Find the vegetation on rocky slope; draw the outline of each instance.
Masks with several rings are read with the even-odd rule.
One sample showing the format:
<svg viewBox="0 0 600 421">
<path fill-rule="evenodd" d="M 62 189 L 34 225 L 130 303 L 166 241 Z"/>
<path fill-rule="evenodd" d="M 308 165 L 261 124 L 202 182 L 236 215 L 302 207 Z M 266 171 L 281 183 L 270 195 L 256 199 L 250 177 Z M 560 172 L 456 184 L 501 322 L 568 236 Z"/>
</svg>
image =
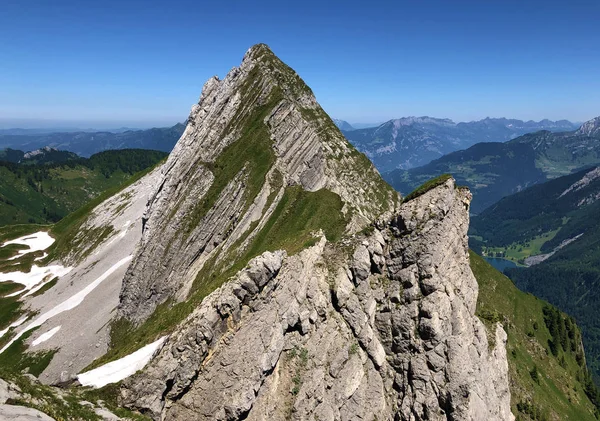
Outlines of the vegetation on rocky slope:
<svg viewBox="0 0 600 421">
<path fill-rule="evenodd" d="M 599 249 L 600 225 L 597 218 L 600 211 L 600 178 L 596 178 L 597 170 L 588 169 L 577 173 L 546 182 L 504 199 L 472 220 L 471 233 L 477 239 L 471 239 L 470 245 L 474 250 L 524 263 L 524 259 L 533 255 L 555 253 L 542 262 L 528 268 L 524 267 L 508 270 L 509 275 L 520 288 L 547 300 L 575 318 L 582 329 L 588 363 L 596 378 L 600 378 L 600 322 L 597 316 L 597 303 L 600 296 L 600 291 L 597 286 L 600 279 L 600 253 Z"/>
<path fill-rule="evenodd" d="M 0 227 L 0 243 L 39 231 L 49 231 L 56 241 L 47 251 L 49 255 L 40 262 L 35 263 L 43 265 L 60 259 L 67 254 L 72 253 L 72 248 L 76 246 L 75 238 L 95 207 L 106 199 L 115 195 L 138 180 L 154 168 L 154 166 L 137 173 L 119 185 L 107 190 L 54 225 L 41 225 L 31 224 Z M 18 371 L 26 369 L 32 373 L 39 374 L 50 362 L 53 353 L 35 354 L 26 353 L 25 339 L 32 333 L 29 332 L 11 346 L 7 351 L 0 355 L 0 370 Z M 8 297 L 7 295 L 22 288 L 20 284 L 6 282 L 0 284 L 0 330 L 5 328 L 27 312 L 18 296 Z M 42 257 L 43 251 L 29 253 L 15 260 L 7 260 L 15 255 L 19 247 L 8 246 L 3 248 L 0 257 L 0 272 L 7 272 L 18 271 L 29 272 L 36 258 Z M 88 254 L 104 238 L 109 226 L 100 233 L 90 232 L 84 237 L 88 243 L 86 249 Z M 12 336 L 10 331 L 0 339 L 0 347 L 4 346 Z M 50 281 L 39 291 L 35 295 L 41 294 L 54 285 L 57 281 Z"/>
<path fill-rule="evenodd" d="M 590 383 L 579 329 L 571 318 L 533 295 L 522 292 L 508 279 L 475 253 L 471 252 L 471 267 L 479 285 L 477 313 L 487 326 L 491 326 L 497 322 L 501 322 L 508 334 L 507 353 L 511 383 L 511 396 L 513 412 L 520 420 L 594 420 L 598 412 L 588 395 L 593 396 L 595 388 Z"/>
</svg>

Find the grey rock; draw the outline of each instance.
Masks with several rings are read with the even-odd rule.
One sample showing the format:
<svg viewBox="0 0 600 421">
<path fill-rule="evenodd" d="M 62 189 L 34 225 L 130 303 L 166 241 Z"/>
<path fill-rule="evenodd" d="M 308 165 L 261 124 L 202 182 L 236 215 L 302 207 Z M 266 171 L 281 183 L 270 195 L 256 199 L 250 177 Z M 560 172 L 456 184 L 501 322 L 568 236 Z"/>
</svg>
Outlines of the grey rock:
<svg viewBox="0 0 600 421">
<path fill-rule="evenodd" d="M 104 408 L 95 408 L 94 411 L 97 415 L 101 417 L 104 421 L 119 421 L 122 419 L 108 410 Z"/>
<path fill-rule="evenodd" d="M 199 102 L 192 108 L 186 129 L 163 167 L 163 176 L 148 204 L 144 217 L 144 231 L 141 243 L 125 276 L 120 296 L 119 315 L 137 324 L 147 319 L 158 305 L 168 299 L 185 300 L 196 276 L 209 259 L 226 260 L 239 239 L 246 235 L 246 245 L 260 231 L 281 199 L 285 187 L 298 185 L 309 192 L 325 188 L 339 195 L 343 202 L 343 211 L 350 219 L 346 230 L 352 234 L 392 210 L 397 193 L 383 183 L 374 167 L 347 142 L 320 107 L 311 91 L 293 71 L 275 57 L 265 45 L 257 45 L 247 52 L 240 66 L 231 70 L 222 81 L 215 77 L 205 83 Z M 260 117 L 270 139 L 270 148 L 274 161 L 257 196 L 248 198 L 250 169 L 247 165 L 220 186 L 215 184 L 215 162 L 225 149 L 236 142 L 248 142 L 245 121 Z M 275 194 L 274 202 L 267 207 L 270 194 Z M 236 296 L 244 301 L 245 294 L 240 290 Z M 278 181 L 277 173 L 284 179 Z"/>
<path fill-rule="evenodd" d="M 149 413 L 156 420 L 210 419 L 215 420 L 306 420 L 310 419 L 347 420 L 369 419 L 390 420 L 512 420 L 504 331 L 500 325 L 495 328 L 495 348 L 490 348 L 484 326 L 474 314 L 478 289 L 469 265 L 467 239 L 469 191 L 456 188 L 453 180 L 403 205 L 387 227 L 354 241 L 350 257 L 343 247 L 327 242 L 324 237 L 314 246 L 290 257 L 280 252 L 263 254 L 227 283 L 207 297 L 170 337 L 156 358 L 144 370 L 124 382 L 121 391 L 123 405 Z M 372 265 L 373 256 L 383 256 L 382 268 Z"/>
<path fill-rule="evenodd" d="M 26 407 L 2 404 L 0 404 L 0 419 L 4 421 L 55 421 L 54 419 L 43 413 L 35 409 Z"/>
<path fill-rule="evenodd" d="M 15 385 L 0 378 L 0 404 L 4 404 L 9 399 L 15 399 L 19 397 L 21 392 L 19 388 Z"/>
</svg>

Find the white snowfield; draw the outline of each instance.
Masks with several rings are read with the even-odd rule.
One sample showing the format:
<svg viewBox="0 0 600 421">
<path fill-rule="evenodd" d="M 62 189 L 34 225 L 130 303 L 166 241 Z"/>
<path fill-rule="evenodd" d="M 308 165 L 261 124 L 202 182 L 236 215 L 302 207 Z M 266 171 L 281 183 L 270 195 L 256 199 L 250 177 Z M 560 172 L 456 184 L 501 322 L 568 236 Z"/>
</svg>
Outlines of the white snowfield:
<svg viewBox="0 0 600 421">
<path fill-rule="evenodd" d="M 11 244 L 25 245 L 30 248 L 22 250 L 15 256 L 7 260 L 13 260 L 21 257 L 29 253 L 45 250 L 53 244 L 55 240 L 47 233 L 49 232 L 41 231 L 28 235 L 6 242 L 0 247 L 4 247 Z"/>
<path fill-rule="evenodd" d="M 24 292 L 28 291 L 23 297 L 28 296 L 36 292 L 40 289 L 48 282 L 57 277 L 63 276 L 70 272 L 73 268 L 60 265 L 52 265 L 45 267 L 33 265 L 30 271 L 26 273 L 18 271 L 7 273 L 0 273 L 0 282 L 5 282 L 10 281 L 24 285 L 24 288 L 6 296 L 9 297 L 20 295 Z M 7 260 L 15 260 L 29 253 L 45 250 L 52 245 L 55 241 L 46 231 L 41 231 L 5 242 L 1 247 L 4 247 L 11 244 L 27 245 L 28 249 L 22 250 L 15 256 Z M 44 252 L 44 256 L 33 259 L 36 261 L 40 260 L 48 255 Z"/>
<path fill-rule="evenodd" d="M 83 289 L 68 299 L 59 304 L 47 312 L 38 317 L 24 328 L 0 350 L 0 354 L 4 352 L 9 347 L 26 332 L 34 328 L 38 327 L 51 318 L 59 314 L 77 307 L 85 298 L 92 291 L 114 272 L 122 266 L 128 263 L 132 258 L 131 254 L 117 262 L 99 277 Z"/>
<path fill-rule="evenodd" d="M 50 363 L 38 378 L 42 383 L 49 384 L 71 380 L 95 359 L 106 353 L 110 342 L 109 326 L 119 302 L 119 295 L 123 278 L 134 251 L 141 238 L 141 220 L 149 197 L 153 194 L 161 177 L 161 167 L 153 171 L 124 190 L 96 206 L 83 223 L 77 241 L 81 248 L 65 258 L 62 264 L 74 267 L 68 273 L 64 270 L 55 285 L 42 294 L 33 294 L 56 276 L 39 274 L 33 279 L 33 273 L 5 275 L 18 281 L 27 278 L 29 290 L 23 289 L 18 296 L 24 303 L 28 310 L 37 314 L 17 327 L 8 330 L 5 337 L 18 335 L 16 339 L 22 339 L 24 333 L 38 328 L 26 342 L 34 351 L 49 350 L 56 351 Z M 112 234 L 89 254 L 85 252 L 90 243 L 86 237 L 88 231 L 111 226 Z M 82 252 L 86 257 L 78 262 L 76 252 Z M 33 269 L 35 274 L 45 269 Z M 50 265 L 59 265 L 58 261 Z M 57 326 L 61 328 L 52 332 Z M 39 261 L 33 261 L 39 266 Z"/>
<path fill-rule="evenodd" d="M 84 386 L 90 386 L 95 388 L 99 388 L 111 383 L 118 382 L 132 375 L 143 368 L 153 357 L 163 344 L 167 337 L 165 336 L 158 340 L 145 346 L 131 354 L 118 360 L 106 364 L 102 366 L 84 373 L 77 374 L 77 380 Z"/>
<path fill-rule="evenodd" d="M 53 336 L 60 330 L 61 326 L 58 326 L 41 335 L 35 340 L 31 343 L 32 346 L 36 346 L 48 340 Z"/>
<path fill-rule="evenodd" d="M 72 267 L 65 267 L 61 265 L 52 265 L 44 267 L 40 267 L 36 265 L 32 265 L 30 272 L 26 273 L 18 271 L 7 273 L 0 273 L 0 282 L 5 282 L 10 281 L 24 285 L 25 288 L 6 296 L 10 297 L 19 295 L 26 291 L 25 296 L 33 294 L 47 283 L 56 277 L 60 277 L 65 275 L 71 271 Z"/>
</svg>

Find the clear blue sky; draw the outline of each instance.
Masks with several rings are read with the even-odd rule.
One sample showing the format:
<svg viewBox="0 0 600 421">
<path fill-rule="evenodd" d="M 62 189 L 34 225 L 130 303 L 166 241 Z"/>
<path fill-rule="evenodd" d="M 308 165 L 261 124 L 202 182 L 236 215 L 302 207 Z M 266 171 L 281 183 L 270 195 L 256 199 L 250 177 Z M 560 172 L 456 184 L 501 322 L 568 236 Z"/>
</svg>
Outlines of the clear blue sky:
<svg viewBox="0 0 600 421">
<path fill-rule="evenodd" d="M 526 119 L 561 118 L 582 121 L 600 114 L 600 1 L 479 0 L 475 1 L 307 1 L 146 1 L 2 0 L 0 8 L 0 118 L 98 122 L 107 121 L 133 125 L 162 125 L 185 120 L 193 103 L 197 101 L 204 81 L 212 75 L 224 76 L 231 67 L 238 65 L 246 49 L 258 42 L 266 43 L 306 80 L 329 115 L 353 122 L 369 122 L 410 115 L 449 117 L 459 121 L 502 116 Z"/>
</svg>

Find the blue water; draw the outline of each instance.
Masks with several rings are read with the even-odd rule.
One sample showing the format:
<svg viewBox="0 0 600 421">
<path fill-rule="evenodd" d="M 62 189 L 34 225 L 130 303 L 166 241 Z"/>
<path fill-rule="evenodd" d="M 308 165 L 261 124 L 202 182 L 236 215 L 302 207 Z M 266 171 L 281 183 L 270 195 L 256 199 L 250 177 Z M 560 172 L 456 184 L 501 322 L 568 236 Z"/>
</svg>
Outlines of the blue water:
<svg viewBox="0 0 600 421">
<path fill-rule="evenodd" d="M 513 262 L 509 260 L 500 258 L 493 258 L 485 257 L 485 260 L 489 263 L 499 271 L 502 272 L 507 268 L 514 268 L 518 266 Z"/>
</svg>

